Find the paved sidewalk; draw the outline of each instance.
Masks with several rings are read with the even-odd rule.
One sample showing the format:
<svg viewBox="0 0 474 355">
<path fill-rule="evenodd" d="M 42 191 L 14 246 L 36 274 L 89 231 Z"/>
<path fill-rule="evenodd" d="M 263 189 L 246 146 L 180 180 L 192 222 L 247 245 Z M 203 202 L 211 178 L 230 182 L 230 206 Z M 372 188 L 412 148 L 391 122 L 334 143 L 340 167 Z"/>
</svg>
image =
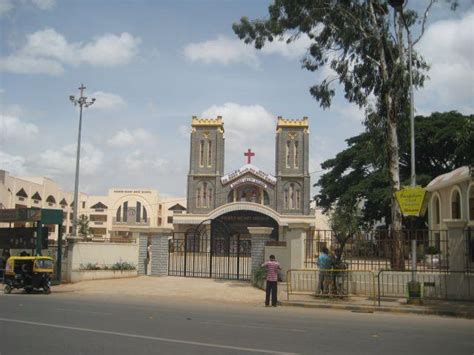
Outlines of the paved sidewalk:
<svg viewBox="0 0 474 355">
<path fill-rule="evenodd" d="M 380 307 L 377 300 L 361 297 L 352 296 L 347 298 L 321 297 L 313 295 L 290 295 L 288 301 L 287 294 L 282 291 L 279 299 L 282 306 L 291 306 L 311 308 L 321 308 L 338 309 L 364 313 L 385 312 L 412 314 L 432 315 L 447 316 L 474 319 L 474 302 L 449 301 L 437 300 L 424 300 L 423 305 L 408 305 L 405 298 L 386 298 L 381 300 Z"/>
</svg>

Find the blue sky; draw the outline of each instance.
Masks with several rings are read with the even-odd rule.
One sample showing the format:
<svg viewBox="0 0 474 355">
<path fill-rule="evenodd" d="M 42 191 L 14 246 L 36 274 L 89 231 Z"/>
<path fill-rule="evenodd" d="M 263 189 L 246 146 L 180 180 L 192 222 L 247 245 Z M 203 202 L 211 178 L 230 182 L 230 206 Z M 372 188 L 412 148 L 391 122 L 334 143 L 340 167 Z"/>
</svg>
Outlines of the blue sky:
<svg viewBox="0 0 474 355">
<path fill-rule="evenodd" d="M 189 128 L 192 115 L 223 116 L 226 130 L 226 172 L 239 168 L 244 162 L 243 152 L 249 147 L 256 152 L 254 164 L 274 174 L 274 135 L 276 116 L 291 118 L 309 117 L 311 130 L 310 171 L 319 171 L 321 163 L 344 148 L 346 139 L 362 131 L 363 113 L 338 95 L 330 110 L 323 111 L 309 93 L 309 86 L 331 73 L 326 69 L 319 73 L 311 73 L 301 69 L 300 61 L 309 43 L 303 38 L 290 47 L 279 42 L 259 52 L 237 40 L 230 26 L 242 16 L 257 18 L 266 17 L 269 1 L 116 1 L 0 0 L 1 41 L 0 66 L 0 167 L 16 175 L 44 175 L 54 179 L 66 190 L 72 190 L 78 117 L 77 111 L 68 100 L 69 94 L 77 95 L 80 82 L 87 86 L 86 95 L 97 97 L 97 103 L 84 111 L 80 190 L 98 195 L 113 187 L 155 188 L 168 195 L 185 196 L 189 158 Z M 431 81 L 415 95 L 417 113 L 428 114 L 434 111 L 455 110 L 473 114 L 473 72 L 474 15 L 472 1 L 466 0 L 455 13 L 440 4 L 435 6 L 425 36 L 417 47 L 432 65 Z M 319 173 L 314 173 L 311 182 L 317 181 Z"/>
</svg>

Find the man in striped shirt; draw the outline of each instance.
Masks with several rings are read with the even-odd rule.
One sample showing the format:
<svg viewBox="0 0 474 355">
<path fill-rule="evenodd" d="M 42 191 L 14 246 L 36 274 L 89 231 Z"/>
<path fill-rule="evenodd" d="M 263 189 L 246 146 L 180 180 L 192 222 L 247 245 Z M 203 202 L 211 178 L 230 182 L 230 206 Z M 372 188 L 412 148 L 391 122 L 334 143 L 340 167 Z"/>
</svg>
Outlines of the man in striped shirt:
<svg viewBox="0 0 474 355">
<path fill-rule="evenodd" d="M 270 255 L 269 259 L 270 260 L 261 265 L 267 269 L 266 283 L 266 291 L 265 306 L 269 307 L 270 301 L 270 294 L 272 301 L 272 306 L 275 307 L 277 306 L 277 290 L 278 274 L 278 270 L 281 270 L 280 264 L 276 260 L 274 255 Z"/>
</svg>

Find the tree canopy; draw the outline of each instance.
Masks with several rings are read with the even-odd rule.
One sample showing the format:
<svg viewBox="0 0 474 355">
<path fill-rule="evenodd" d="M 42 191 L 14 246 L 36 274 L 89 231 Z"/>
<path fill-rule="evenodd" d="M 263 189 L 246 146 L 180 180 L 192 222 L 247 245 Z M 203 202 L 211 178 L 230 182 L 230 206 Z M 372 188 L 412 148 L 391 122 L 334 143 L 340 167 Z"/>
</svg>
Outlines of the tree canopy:
<svg viewBox="0 0 474 355">
<path fill-rule="evenodd" d="M 391 190 L 389 186 L 389 178 L 386 165 L 385 152 L 378 143 L 383 139 L 383 135 L 380 131 L 372 130 L 346 140 L 348 147 L 331 159 L 324 162 L 321 167 L 330 170 L 323 175 L 315 185 L 321 189 L 316 198 L 319 206 L 326 211 L 336 207 L 350 210 L 358 203 L 361 207 L 361 215 L 360 224 L 370 225 L 382 219 L 389 223 L 391 218 L 390 211 Z M 427 117 L 421 116 L 415 116 L 416 166 L 419 185 L 425 186 L 438 175 L 443 174 L 463 165 L 472 165 L 474 161 L 473 149 L 474 145 L 474 115 L 463 115 L 455 111 L 441 113 L 434 113 Z M 408 139 L 403 139 L 400 146 L 401 168 L 401 179 L 403 185 L 409 185 L 410 173 L 410 144 Z M 401 129 L 408 130 L 407 125 L 402 125 Z M 406 133 L 402 131 L 401 136 L 408 137 Z"/>
</svg>

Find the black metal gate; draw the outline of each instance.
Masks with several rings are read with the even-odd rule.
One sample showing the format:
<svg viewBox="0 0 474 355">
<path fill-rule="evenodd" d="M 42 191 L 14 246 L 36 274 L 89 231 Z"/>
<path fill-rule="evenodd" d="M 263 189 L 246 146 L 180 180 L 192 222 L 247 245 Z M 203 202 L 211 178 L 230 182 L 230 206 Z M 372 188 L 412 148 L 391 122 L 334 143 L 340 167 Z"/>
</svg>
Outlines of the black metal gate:
<svg viewBox="0 0 474 355">
<path fill-rule="evenodd" d="M 189 230 L 185 233 L 174 233 L 173 237 L 169 242 L 169 250 L 168 275 L 172 276 L 193 277 L 226 279 L 245 280 L 250 280 L 251 274 L 251 240 L 248 238 L 241 238 L 240 233 L 234 233 L 222 222 L 213 222 L 209 223 L 201 223 L 197 228 Z"/>
</svg>

